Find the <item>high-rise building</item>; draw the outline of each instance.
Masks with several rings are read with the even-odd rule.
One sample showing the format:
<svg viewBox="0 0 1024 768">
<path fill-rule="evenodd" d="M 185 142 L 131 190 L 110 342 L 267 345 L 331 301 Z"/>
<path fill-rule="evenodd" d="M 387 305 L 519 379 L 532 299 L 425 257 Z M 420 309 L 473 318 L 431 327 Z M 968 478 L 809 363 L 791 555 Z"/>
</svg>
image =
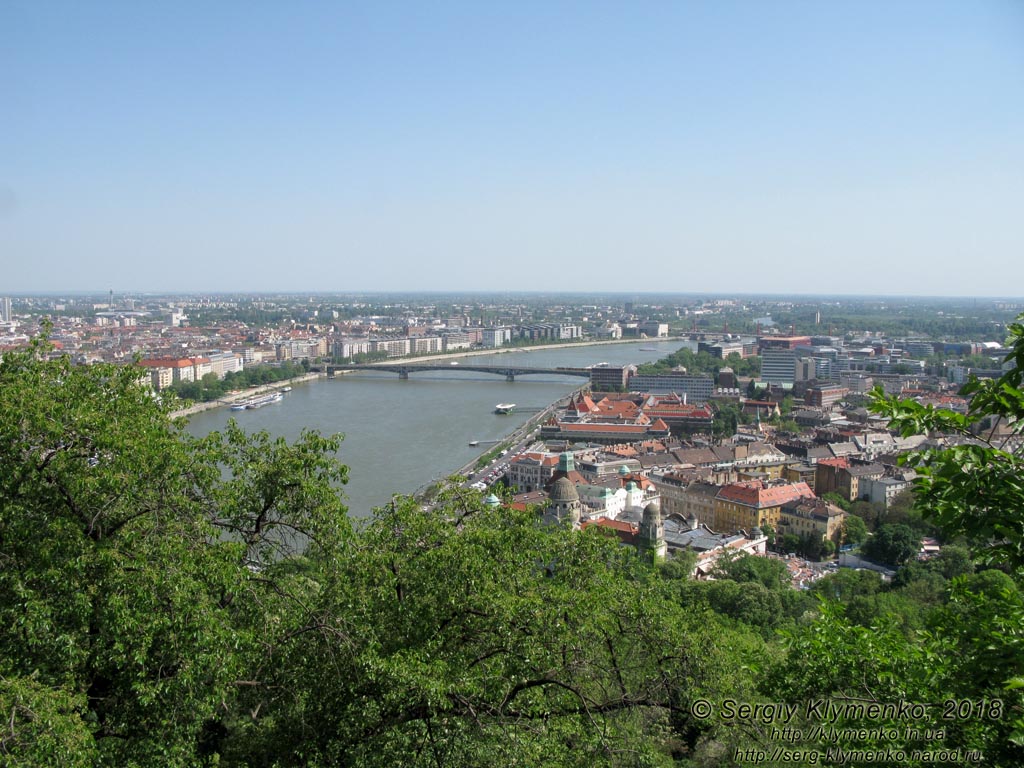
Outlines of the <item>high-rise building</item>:
<svg viewBox="0 0 1024 768">
<path fill-rule="evenodd" d="M 761 357 L 761 380 L 770 384 L 793 384 L 796 377 L 796 354 L 794 349 L 763 349 Z"/>
<path fill-rule="evenodd" d="M 12 322 L 12 314 L 11 299 L 8 297 L 2 297 L 0 300 L 0 322 Z"/>
</svg>

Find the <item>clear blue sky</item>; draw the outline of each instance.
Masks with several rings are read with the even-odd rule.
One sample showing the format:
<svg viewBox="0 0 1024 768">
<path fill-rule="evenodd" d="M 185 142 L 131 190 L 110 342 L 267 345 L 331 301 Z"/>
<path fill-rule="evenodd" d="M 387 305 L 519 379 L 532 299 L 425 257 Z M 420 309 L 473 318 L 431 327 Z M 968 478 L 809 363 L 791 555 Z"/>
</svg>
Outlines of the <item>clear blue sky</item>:
<svg viewBox="0 0 1024 768">
<path fill-rule="evenodd" d="M 802 2 L 397 2 L 70 2 L 0 0 L 0 294 L 55 290 L 561 290 L 1024 295 L 1024 2 L 1013 0 Z"/>
</svg>

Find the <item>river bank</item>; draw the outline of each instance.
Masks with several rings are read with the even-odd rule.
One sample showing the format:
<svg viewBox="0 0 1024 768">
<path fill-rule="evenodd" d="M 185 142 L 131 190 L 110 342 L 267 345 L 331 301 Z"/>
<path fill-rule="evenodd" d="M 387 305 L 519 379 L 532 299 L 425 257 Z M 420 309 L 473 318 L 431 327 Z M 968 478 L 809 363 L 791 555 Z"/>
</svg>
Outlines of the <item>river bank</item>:
<svg viewBox="0 0 1024 768">
<path fill-rule="evenodd" d="M 172 413 L 172 417 L 190 416 L 202 412 L 225 406 L 229 406 L 246 399 L 277 390 L 284 386 L 289 386 L 323 377 L 324 373 L 314 372 L 308 374 L 230 393 L 216 400 L 195 403 L 185 408 L 180 409 Z"/>
</svg>

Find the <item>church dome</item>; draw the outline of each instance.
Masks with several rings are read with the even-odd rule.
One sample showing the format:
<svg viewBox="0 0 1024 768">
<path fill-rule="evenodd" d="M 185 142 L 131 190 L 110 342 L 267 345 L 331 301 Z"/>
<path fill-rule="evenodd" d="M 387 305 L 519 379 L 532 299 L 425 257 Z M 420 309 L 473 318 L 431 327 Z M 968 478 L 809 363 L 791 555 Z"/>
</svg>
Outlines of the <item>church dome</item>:
<svg viewBox="0 0 1024 768">
<path fill-rule="evenodd" d="M 628 476 L 630 473 L 629 469 L 624 465 L 621 465 L 617 473 L 621 476 Z"/>
<path fill-rule="evenodd" d="M 579 500 L 579 495 L 573 483 L 566 478 L 562 477 L 555 481 L 550 492 L 550 501 L 557 503 L 573 502 Z"/>
</svg>

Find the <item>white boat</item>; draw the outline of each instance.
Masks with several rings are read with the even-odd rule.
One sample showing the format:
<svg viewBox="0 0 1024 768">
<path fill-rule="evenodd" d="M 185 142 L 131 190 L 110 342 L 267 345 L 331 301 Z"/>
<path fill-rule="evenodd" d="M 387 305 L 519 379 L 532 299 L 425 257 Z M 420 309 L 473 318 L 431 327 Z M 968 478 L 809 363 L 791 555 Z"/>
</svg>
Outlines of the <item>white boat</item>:
<svg viewBox="0 0 1024 768">
<path fill-rule="evenodd" d="M 292 387 L 290 386 L 286 386 L 281 389 L 281 391 L 286 393 L 292 391 Z"/>
<path fill-rule="evenodd" d="M 246 410 L 257 409 L 266 405 L 282 401 L 285 396 L 280 392 L 273 393 L 251 398 L 241 401 L 231 406 L 231 410 Z"/>
<path fill-rule="evenodd" d="M 477 440 L 473 440 L 468 443 L 469 447 L 474 447 L 479 445 L 479 441 Z"/>
<path fill-rule="evenodd" d="M 500 414 L 511 414 L 516 404 L 512 403 L 500 403 L 495 406 L 495 413 Z"/>
</svg>

